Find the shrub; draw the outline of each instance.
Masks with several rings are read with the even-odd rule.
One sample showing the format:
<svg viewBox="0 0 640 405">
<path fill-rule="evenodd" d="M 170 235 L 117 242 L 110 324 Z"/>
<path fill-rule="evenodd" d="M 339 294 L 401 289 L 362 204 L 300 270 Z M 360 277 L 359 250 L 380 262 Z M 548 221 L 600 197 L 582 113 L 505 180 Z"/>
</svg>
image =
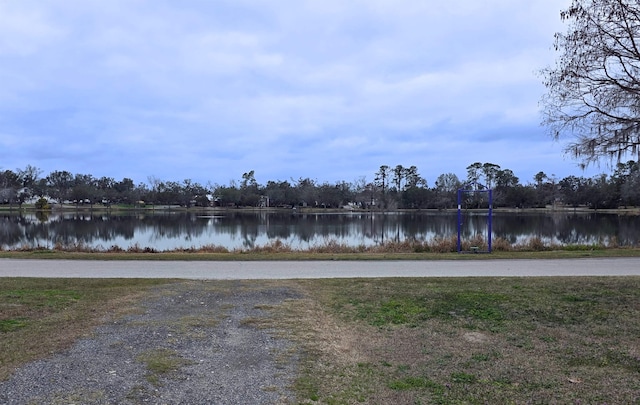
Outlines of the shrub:
<svg viewBox="0 0 640 405">
<path fill-rule="evenodd" d="M 280 240 L 281 239 L 276 239 L 269 242 L 263 246 L 257 246 L 250 250 L 253 252 L 266 253 L 289 253 L 293 251 L 293 250 L 289 244 Z"/>
<path fill-rule="evenodd" d="M 439 253 L 448 253 L 457 251 L 457 236 L 452 236 L 447 238 L 437 237 L 434 238 L 431 244 L 431 251 Z"/>
<path fill-rule="evenodd" d="M 512 250 L 512 246 L 511 243 L 504 238 L 500 237 L 499 237 L 492 239 L 492 250 L 497 251 L 502 251 L 506 252 Z"/>
<path fill-rule="evenodd" d="M 35 208 L 38 210 L 47 211 L 45 210 L 50 210 L 51 208 L 46 198 L 42 197 L 41 198 L 37 200 L 35 204 Z"/>
<path fill-rule="evenodd" d="M 309 251 L 313 253 L 331 253 L 335 254 L 342 253 L 352 253 L 356 252 L 358 248 L 353 248 L 347 245 L 348 244 L 341 243 L 336 240 L 332 239 L 327 239 L 320 243 L 314 245 L 309 248 Z"/>
<path fill-rule="evenodd" d="M 540 237 L 532 237 L 528 242 L 528 250 L 537 251 L 543 251 L 548 250 L 548 248 Z"/>
</svg>

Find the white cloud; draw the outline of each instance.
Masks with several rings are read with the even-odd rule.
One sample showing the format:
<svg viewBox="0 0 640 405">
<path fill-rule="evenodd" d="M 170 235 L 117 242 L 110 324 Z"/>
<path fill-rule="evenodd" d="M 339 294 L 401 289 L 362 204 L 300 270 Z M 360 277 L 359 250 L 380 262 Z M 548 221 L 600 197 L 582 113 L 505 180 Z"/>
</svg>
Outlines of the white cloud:
<svg viewBox="0 0 640 405">
<path fill-rule="evenodd" d="M 62 37 L 64 33 L 62 29 L 48 20 L 47 16 L 40 10 L 36 7 L 30 8 L 16 2 L 6 1 L 0 2 L 0 56 L 9 56 L 26 57 L 39 51 Z"/>
</svg>

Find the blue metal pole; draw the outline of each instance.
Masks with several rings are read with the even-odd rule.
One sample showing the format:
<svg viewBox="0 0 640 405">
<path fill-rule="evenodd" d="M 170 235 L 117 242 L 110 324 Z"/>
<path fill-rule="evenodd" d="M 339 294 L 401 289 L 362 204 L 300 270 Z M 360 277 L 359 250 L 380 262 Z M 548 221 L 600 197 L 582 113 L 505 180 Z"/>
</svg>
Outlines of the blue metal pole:
<svg viewBox="0 0 640 405">
<path fill-rule="evenodd" d="M 492 249 L 492 189 L 489 189 L 488 194 L 489 192 L 489 206 L 488 225 L 488 252 L 491 253 Z"/>
<path fill-rule="evenodd" d="M 462 190 L 458 188 L 457 199 L 457 204 L 458 202 L 457 209 L 458 207 L 457 216 L 457 250 L 459 254 L 461 251 L 461 227 L 462 223 L 461 206 L 461 196 Z"/>
</svg>

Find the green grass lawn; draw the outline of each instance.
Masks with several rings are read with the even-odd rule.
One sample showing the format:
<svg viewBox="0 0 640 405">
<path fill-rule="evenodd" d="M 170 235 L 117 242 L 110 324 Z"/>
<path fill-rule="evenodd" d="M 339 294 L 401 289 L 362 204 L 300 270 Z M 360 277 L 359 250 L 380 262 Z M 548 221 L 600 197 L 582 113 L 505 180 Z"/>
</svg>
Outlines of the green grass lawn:
<svg viewBox="0 0 640 405">
<path fill-rule="evenodd" d="M 448 404 L 523 403 L 638 403 L 640 396 L 640 278 L 468 278 L 463 279 L 319 280 L 297 282 L 306 290 L 309 298 L 305 303 L 292 303 L 287 309 L 292 319 L 289 325 L 308 356 L 297 386 L 302 402 L 343 404 L 358 403 Z"/>
</svg>

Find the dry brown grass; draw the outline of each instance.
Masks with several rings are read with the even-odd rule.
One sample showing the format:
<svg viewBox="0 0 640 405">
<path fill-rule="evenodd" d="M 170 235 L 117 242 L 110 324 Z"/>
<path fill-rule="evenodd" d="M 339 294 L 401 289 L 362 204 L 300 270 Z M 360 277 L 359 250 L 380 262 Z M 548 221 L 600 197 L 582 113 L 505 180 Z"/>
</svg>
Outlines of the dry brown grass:
<svg viewBox="0 0 640 405">
<path fill-rule="evenodd" d="M 251 251 L 258 253 L 289 253 L 293 251 L 290 245 L 284 242 L 279 239 L 275 239 L 262 246 L 257 246 L 252 248 Z"/>
<path fill-rule="evenodd" d="M 335 254 L 340 253 L 356 253 L 363 252 L 367 250 L 364 245 L 356 246 L 351 246 L 344 243 L 341 243 L 336 240 L 330 239 L 309 247 L 308 251 L 311 253 L 331 253 Z"/>
</svg>

